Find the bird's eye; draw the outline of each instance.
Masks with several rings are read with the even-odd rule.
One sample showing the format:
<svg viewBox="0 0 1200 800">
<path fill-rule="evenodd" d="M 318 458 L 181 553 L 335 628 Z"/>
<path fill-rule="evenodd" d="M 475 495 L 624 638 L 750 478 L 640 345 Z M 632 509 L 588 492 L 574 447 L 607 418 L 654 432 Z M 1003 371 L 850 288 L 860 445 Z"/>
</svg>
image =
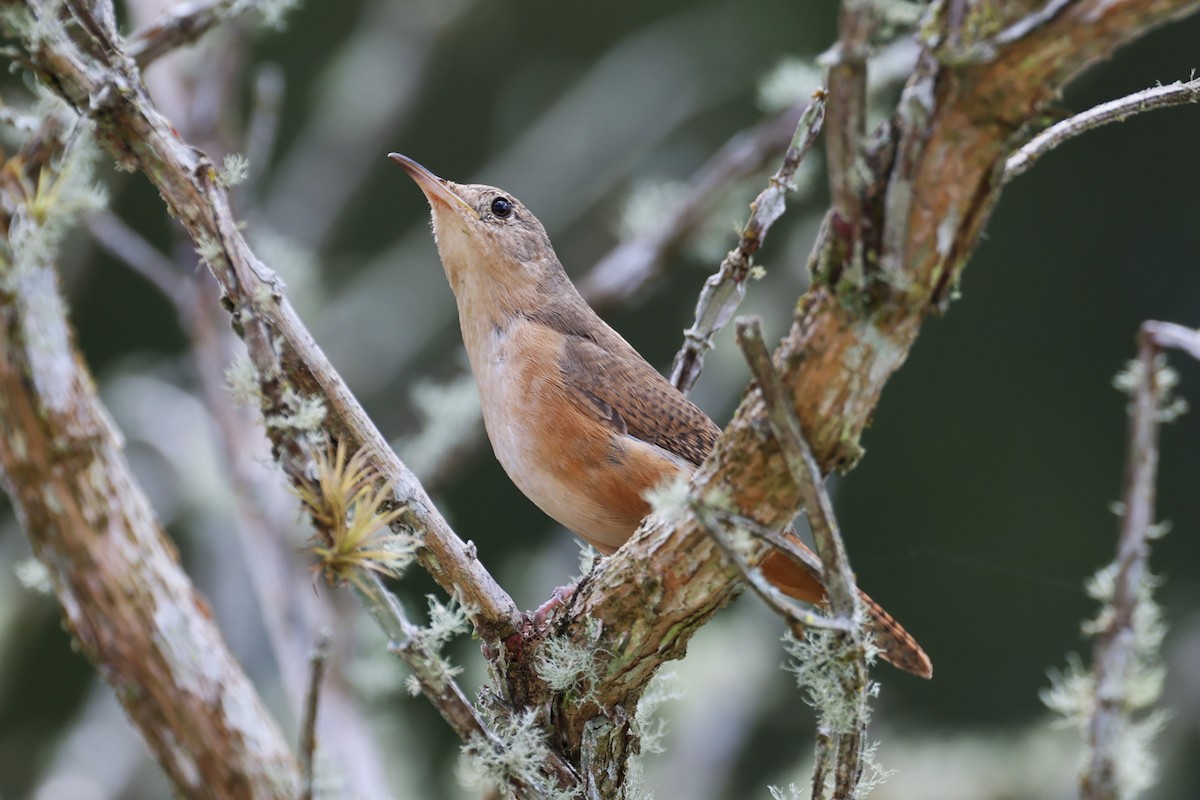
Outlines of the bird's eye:
<svg viewBox="0 0 1200 800">
<path fill-rule="evenodd" d="M 497 217 L 503 219 L 508 217 L 512 214 L 513 208 L 513 204 L 507 199 L 503 197 L 497 197 L 492 202 L 490 207 L 493 214 Z"/>
</svg>

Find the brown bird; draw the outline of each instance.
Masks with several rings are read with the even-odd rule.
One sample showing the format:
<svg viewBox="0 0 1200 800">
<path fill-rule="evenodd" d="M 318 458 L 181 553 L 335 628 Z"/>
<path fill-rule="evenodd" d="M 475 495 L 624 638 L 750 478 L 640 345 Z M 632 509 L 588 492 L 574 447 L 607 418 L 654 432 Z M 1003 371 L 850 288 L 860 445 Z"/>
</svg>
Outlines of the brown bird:
<svg viewBox="0 0 1200 800">
<path fill-rule="evenodd" d="M 567 276 L 541 223 L 513 196 L 489 185 L 460 185 L 439 177 L 404 155 L 389 154 L 418 183 L 432 208 L 432 225 L 440 257 L 457 302 L 462 335 L 479 390 L 485 426 L 497 459 L 516 486 L 544 512 L 604 553 L 611 554 L 630 537 L 650 510 L 644 493 L 675 475 L 690 475 L 712 449 L 721 430 L 589 307 Z M 896 666 L 923 677 L 931 676 L 931 662 L 915 640 L 875 602 L 861 594 L 881 656 Z M 804 568 L 776 552 L 763 563 L 763 574 L 786 594 L 815 605 L 824 598 L 818 559 L 805 547 L 810 563 Z"/>
</svg>

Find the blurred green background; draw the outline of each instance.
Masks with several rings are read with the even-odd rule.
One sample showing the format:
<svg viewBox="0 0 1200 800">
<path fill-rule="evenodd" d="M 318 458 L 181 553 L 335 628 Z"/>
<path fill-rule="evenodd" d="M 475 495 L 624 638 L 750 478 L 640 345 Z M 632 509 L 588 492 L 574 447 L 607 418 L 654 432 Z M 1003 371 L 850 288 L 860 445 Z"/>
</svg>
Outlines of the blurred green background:
<svg viewBox="0 0 1200 800">
<path fill-rule="evenodd" d="M 259 255 L 284 275 L 299 311 L 398 452 L 429 484 L 440 509 L 524 608 L 536 606 L 578 571 L 575 541 L 517 493 L 480 439 L 452 301 L 430 236 L 425 199 L 384 154 L 399 150 L 451 180 L 497 184 L 521 198 L 545 223 L 568 272 L 579 279 L 629 231 L 654 225 L 651 197 L 671 195 L 730 138 L 804 97 L 804 69 L 777 67 L 788 59 L 811 60 L 833 41 L 835 5 L 777 0 L 582 4 L 348 0 L 297 9 L 281 33 L 242 27 L 206 41 L 150 85 L 181 130 L 208 152 L 250 150 L 257 175 L 236 197 Z M 858 469 L 834 483 L 838 511 L 859 581 L 918 637 L 933 658 L 936 678 L 926 683 L 882 666 L 875 724 L 884 766 L 898 771 L 876 798 L 1070 798 L 1077 749 L 1071 732 L 1051 730 L 1037 694 L 1070 651 L 1089 652 L 1078 623 L 1093 612 L 1082 582 L 1113 555 L 1125 435 L 1125 400 L 1109 383 L 1134 351 L 1134 331 L 1148 317 L 1200 326 L 1200 108 L 1150 113 L 1068 143 L 1007 188 L 946 316 L 928 321 L 911 357 L 884 392 Z M 130 445 L 130 457 L 238 653 L 291 732 L 296 721 L 247 588 L 249 563 L 233 532 L 234 493 L 187 355 L 189 338 L 174 309 L 150 284 L 79 234 L 63 256 L 64 283 L 83 350 Z M 0 521 L 0 798 L 157 797 L 168 791 L 84 660 L 72 650 L 52 600 L 20 587 L 15 572 L 29 548 L 5 504 Z M 668 752 L 646 758 L 647 785 L 660 799 L 768 797 L 767 783 L 804 782 L 812 715 L 781 669 L 780 624 L 748 596 L 699 634 L 677 673 L 685 698 L 666 707 Z M 1200 417 L 1193 412 L 1163 430 L 1159 509 L 1176 529 L 1153 549 L 1168 621 L 1163 778 L 1150 798 L 1200 797 Z M 403 672 L 352 607 L 340 632 L 345 682 L 369 709 L 390 791 L 395 797 L 479 797 L 458 784 L 453 736 L 425 704 L 402 691 Z M 714 194 L 706 221 L 631 300 L 605 307 L 605 317 L 654 363 L 667 370 L 698 293 L 781 151 L 754 174 Z M 768 277 L 750 286 L 744 311 L 763 315 L 769 335 L 781 336 L 804 281 L 804 260 L 827 201 L 820 153 L 814 153 L 800 191 L 760 253 Z M 1071 111 L 1189 74 L 1200 65 L 1200 17 L 1160 30 L 1083 75 L 1061 101 Z M 104 158 L 100 170 L 120 218 L 177 261 L 183 280 L 206 280 L 143 177 L 115 173 Z M 692 397 L 720 423 L 727 421 L 748 376 L 726 331 Z M 328 758 L 329 796 L 354 794 L 354 765 Z M 477 646 L 460 641 L 453 654 L 473 688 L 482 678 Z M 1200 404 L 1200 368 L 1176 354 L 1184 397 Z M 414 570 L 400 588 L 413 609 L 434 585 Z M 243 133 L 250 123 L 278 129 L 256 152 Z M 251 91 L 256 82 L 282 89 L 276 111 Z M 876 119 L 895 101 L 896 84 L 881 91 Z M 9 81 L 3 102 L 26 103 L 21 85 Z M 315 591 L 306 578 L 293 585 L 297 596 Z M 290 509 L 277 523 L 295 528 Z"/>
</svg>

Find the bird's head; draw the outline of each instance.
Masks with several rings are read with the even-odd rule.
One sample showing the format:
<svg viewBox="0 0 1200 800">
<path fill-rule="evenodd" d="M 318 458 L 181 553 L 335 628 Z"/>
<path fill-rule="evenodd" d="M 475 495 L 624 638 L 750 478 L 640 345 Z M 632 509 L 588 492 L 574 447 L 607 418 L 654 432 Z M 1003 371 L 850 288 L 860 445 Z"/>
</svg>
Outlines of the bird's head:
<svg viewBox="0 0 1200 800">
<path fill-rule="evenodd" d="M 433 229 L 440 257 L 453 290 L 460 303 L 478 301 L 494 306 L 520 306 L 533 301 L 538 291 L 561 280 L 562 270 L 543 226 L 523 204 L 507 192 L 492 186 L 458 184 L 437 176 L 411 158 L 392 152 L 389 157 L 403 168 L 423 191 L 431 207 Z"/>
</svg>

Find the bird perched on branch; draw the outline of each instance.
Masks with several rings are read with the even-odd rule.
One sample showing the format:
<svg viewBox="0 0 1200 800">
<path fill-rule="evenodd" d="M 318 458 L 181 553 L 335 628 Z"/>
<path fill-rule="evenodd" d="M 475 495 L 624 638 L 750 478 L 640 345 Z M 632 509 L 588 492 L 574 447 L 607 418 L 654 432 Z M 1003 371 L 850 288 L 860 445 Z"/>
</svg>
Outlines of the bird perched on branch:
<svg viewBox="0 0 1200 800">
<path fill-rule="evenodd" d="M 388 156 L 406 170 L 428 198 L 438 251 L 457 303 L 462 334 L 479 390 L 485 426 L 495 454 L 511 480 L 538 508 L 607 555 L 630 538 L 650 509 L 644 493 L 677 475 L 689 476 L 712 449 L 721 430 L 589 307 L 567 276 L 541 223 L 512 195 L 491 186 L 457 184 L 438 177 L 413 160 L 395 153 Z M 862 594 L 872 632 L 883 657 L 897 667 L 929 678 L 931 662 L 915 640 L 880 606 Z M 801 566 L 776 550 L 761 566 L 764 576 L 790 596 L 815 605 L 824 597 L 818 561 L 814 556 Z"/>
</svg>

